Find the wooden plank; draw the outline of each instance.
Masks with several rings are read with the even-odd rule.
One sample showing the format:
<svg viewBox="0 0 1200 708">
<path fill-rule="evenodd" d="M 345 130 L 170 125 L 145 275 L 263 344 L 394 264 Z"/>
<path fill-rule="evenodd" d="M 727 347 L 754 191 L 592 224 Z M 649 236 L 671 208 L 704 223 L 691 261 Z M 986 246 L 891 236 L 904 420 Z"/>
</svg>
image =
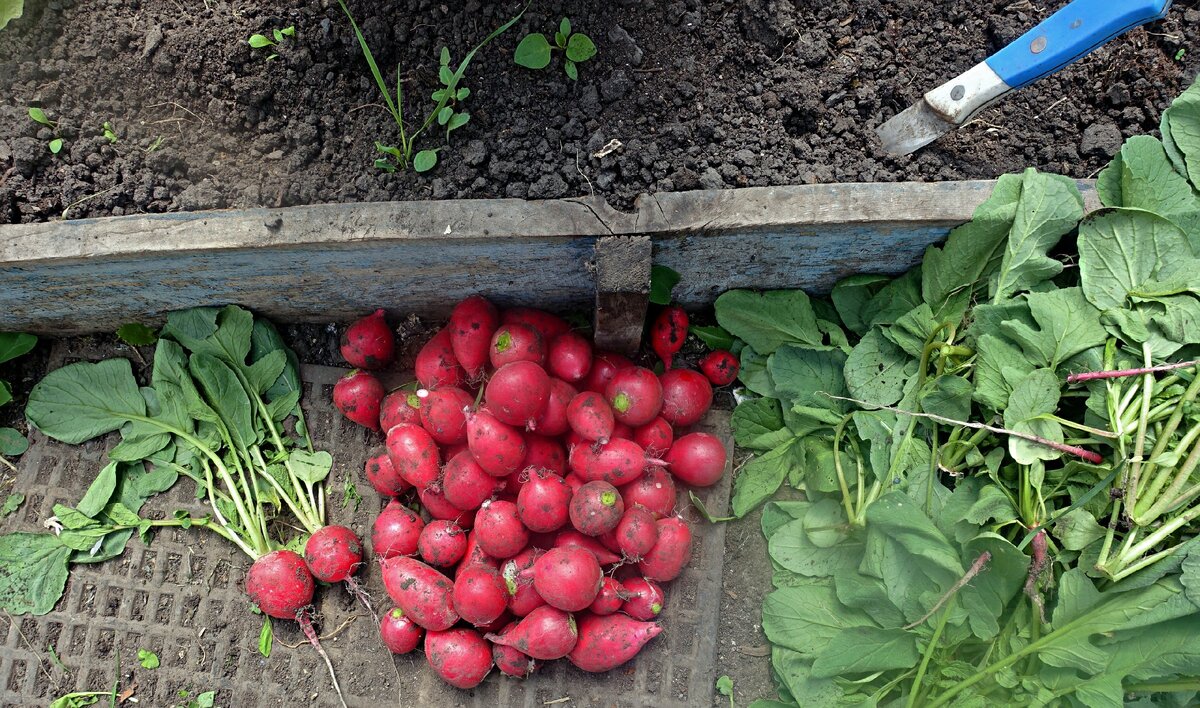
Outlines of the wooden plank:
<svg viewBox="0 0 1200 708">
<path fill-rule="evenodd" d="M 594 340 L 598 348 L 632 355 L 639 348 L 648 305 L 652 251 L 651 239 L 647 236 L 611 236 L 598 239 L 595 245 L 596 263 L 594 323 Z"/>
<path fill-rule="evenodd" d="M 798 186 L 663 194 L 640 197 L 635 211 L 621 214 L 595 198 L 541 201 L 475 200 L 313 205 L 302 207 L 165 214 L 0 226 L 0 329 L 56 334 L 111 330 L 131 320 L 151 321 L 170 310 L 194 305 L 236 302 L 288 321 L 349 320 L 381 305 L 395 314 L 445 315 L 448 305 L 468 294 L 483 291 L 502 305 L 527 304 L 559 309 L 590 306 L 595 300 L 594 273 L 588 269 L 596 240 L 612 236 L 647 235 L 653 242 L 656 261 L 680 271 L 684 278 L 675 295 L 687 305 L 703 305 L 729 287 L 827 289 L 840 275 L 864 271 L 896 273 L 914 263 L 926 246 L 943 238 L 990 194 L 992 182 L 953 182 Z M 1090 183 L 1081 183 L 1093 203 Z M 610 313 L 626 306 L 605 305 Z"/>
</svg>

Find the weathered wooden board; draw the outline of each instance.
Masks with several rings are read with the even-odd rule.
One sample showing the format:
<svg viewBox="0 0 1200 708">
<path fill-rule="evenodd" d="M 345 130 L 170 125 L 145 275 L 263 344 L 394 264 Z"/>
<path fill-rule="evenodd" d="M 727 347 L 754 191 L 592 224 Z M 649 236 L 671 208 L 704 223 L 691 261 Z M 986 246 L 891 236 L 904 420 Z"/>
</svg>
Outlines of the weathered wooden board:
<svg viewBox="0 0 1200 708">
<path fill-rule="evenodd" d="M 535 304 L 555 308 L 590 307 L 595 299 L 594 243 L 611 235 L 649 235 L 656 261 L 680 271 L 684 278 L 675 295 L 686 305 L 702 305 L 729 287 L 826 289 L 841 275 L 862 271 L 897 273 L 913 264 L 926 246 L 943 238 L 990 194 L 992 182 L 952 182 L 799 186 L 647 195 L 628 213 L 617 212 L 599 200 L 474 200 L 322 205 L 288 208 L 133 216 L 0 227 L 0 329 L 56 334 L 111 330 L 130 320 L 152 320 L 177 307 L 237 302 L 289 321 L 347 320 L 381 305 L 398 314 L 444 315 L 456 299 L 481 291 L 503 304 Z"/>
</svg>

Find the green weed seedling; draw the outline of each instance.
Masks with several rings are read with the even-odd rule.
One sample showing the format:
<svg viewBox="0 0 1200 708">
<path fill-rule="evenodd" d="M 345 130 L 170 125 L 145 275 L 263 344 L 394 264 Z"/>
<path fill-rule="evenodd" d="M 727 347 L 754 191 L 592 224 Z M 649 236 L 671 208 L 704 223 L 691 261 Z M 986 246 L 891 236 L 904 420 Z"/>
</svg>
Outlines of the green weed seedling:
<svg viewBox="0 0 1200 708">
<path fill-rule="evenodd" d="M 269 47 L 275 47 L 283 43 L 286 38 L 295 37 L 295 29 L 293 25 L 283 29 L 272 29 L 272 35 L 273 39 L 261 34 L 254 34 L 250 36 L 248 43 L 251 47 L 257 49 Z M 266 57 L 266 61 L 270 61 L 278 57 L 278 53 L 273 53 Z"/>
<path fill-rule="evenodd" d="M 533 33 L 522 39 L 515 51 L 514 58 L 515 64 L 539 71 L 549 65 L 554 51 L 563 51 L 565 55 L 564 66 L 565 73 L 572 80 L 578 80 L 578 65 L 591 59 L 597 52 L 594 42 L 585 34 L 573 32 L 569 19 L 564 17 L 554 36 L 554 45 L 541 33 Z"/>
<path fill-rule="evenodd" d="M 103 135 L 111 144 L 115 144 L 120 141 L 110 122 L 105 121 L 102 126 Z"/>
<path fill-rule="evenodd" d="M 49 128 L 55 132 L 55 137 L 49 141 L 48 146 L 51 153 L 56 155 L 61 151 L 65 141 L 57 135 L 58 130 L 58 126 L 56 122 L 49 119 L 41 108 L 31 107 L 28 110 L 29 117 L 36 122 Z"/>
</svg>

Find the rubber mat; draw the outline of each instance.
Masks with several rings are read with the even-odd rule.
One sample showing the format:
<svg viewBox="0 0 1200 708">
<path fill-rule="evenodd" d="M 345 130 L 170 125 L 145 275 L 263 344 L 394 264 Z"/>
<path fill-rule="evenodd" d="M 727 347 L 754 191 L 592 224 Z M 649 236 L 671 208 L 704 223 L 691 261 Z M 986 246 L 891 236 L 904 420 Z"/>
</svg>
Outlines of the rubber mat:
<svg viewBox="0 0 1200 708">
<path fill-rule="evenodd" d="M 274 621 L 275 643 L 269 659 L 256 650 L 263 619 L 253 613 L 241 587 L 249 561 L 224 540 L 204 531 L 172 529 L 158 534 L 149 547 L 132 538 L 122 556 L 106 563 L 73 566 L 65 597 L 45 616 L 0 617 L 0 706 L 43 706 L 71 691 L 132 691 L 122 706 L 185 706 L 200 693 L 215 691 L 215 705 L 230 708 L 296 704 L 337 705 L 324 665 L 294 623 Z M 549 663 L 523 682 L 494 672 L 471 692 L 450 688 L 438 679 L 419 652 L 394 658 L 380 643 L 374 621 L 337 586 L 318 590 L 318 627 L 349 706 L 374 706 L 395 700 L 400 706 L 712 706 L 725 533 L 722 525 L 708 525 L 691 506 L 684 489 L 679 506 L 694 532 L 693 558 L 682 576 L 667 586 L 665 608 L 659 619 L 665 630 L 631 663 L 604 674 L 586 674 L 563 660 Z M 338 368 L 305 366 L 305 406 L 318 448 L 332 451 L 336 463 L 327 485 L 329 522 L 346 524 L 366 539 L 382 503 L 361 475 L 365 459 L 382 444 L 380 437 L 343 419 L 331 405 L 332 385 L 343 372 Z M 0 532 L 39 531 L 56 503 L 75 505 L 102 464 L 105 450 L 115 437 L 75 447 L 53 442 L 34 431 L 30 450 L 19 459 L 14 490 L 27 496 L 17 513 L 0 521 Z M 99 347 L 86 340 L 67 340 L 55 346 L 50 367 L 116 355 L 133 356 L 128 348 Z M 183 507 L 201 513 L 188 480 L 181 480 L 173 489 L 149 501 L 142 514 L 160 519 Z M 715 514 L 728 507 L 730 473 L 718 485 L 696 493 Z M 714 411 L 696 428 L 717 434 L 733 452 L 728 413 Z M 364 572 L 365 586 L 382 611 L 391 608 L 378 569 L 371 563 Z M 157 653 L 161 666 L 151 671 L 137 664 L 139 648 Z M 363 501 L 342 505 L 346 482 L 355 484 Z"/>
</svg>

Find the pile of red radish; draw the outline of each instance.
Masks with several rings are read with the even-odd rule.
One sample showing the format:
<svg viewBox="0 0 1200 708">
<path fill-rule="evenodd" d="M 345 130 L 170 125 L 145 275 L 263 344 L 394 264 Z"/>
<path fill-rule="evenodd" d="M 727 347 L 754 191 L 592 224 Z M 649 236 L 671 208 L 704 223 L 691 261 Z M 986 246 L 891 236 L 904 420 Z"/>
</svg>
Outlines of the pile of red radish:
<svg viewBox="0 0 1200 708">
<path fill-rule="evenodd" d="M 687 317 L 679 307 L 665 308 L 651 329 L 652 346 L 667 367 L 660 375 L 623 356 L 597 350 L 558 316 L 525 307 L 502 311 L 477 295 L 456 305 L 448 325 L 424 344 L 415 361 L 416 386 L 388 392 L 369 370 L 390 366 L 395 345 L 381 310 L 351 325 L 342 341 L 342 354 L 356 368 L 334 388 L 334 404 L 351 420 L 386 434 L 386 450 L 367 461 L 365 475 L 377 492 L 391 499 L 375 521 L 372 544 L 388 592 L 397 607 L 384 615 L 380 633 L 393 653 L 411 652 L 423 641 L 427 661 L 444 681 L 459 688 L 474 688 L 495 667 L 512 676 L 527 677 L 539 662 L 565 658 L 584 671 L 604 672 L 631 660 L 662 628 L 653 621 L 666 603 L 661 585 L 677 577 L 691 558 L 692 530 L 676 512 L 676 481 L 699 488 L 717 483 L 725 470 L 727 452 L 719 438 L 685 429 L 700 421 L 712 403 L 713 385 L 704 373 L 669 366 L 687 334 Z M 701 366 L 723 385 L 732 381 L 726 359 L 707 364 Z M 414 494 L 427 519 L 396 498 Z"/>
</svg>

